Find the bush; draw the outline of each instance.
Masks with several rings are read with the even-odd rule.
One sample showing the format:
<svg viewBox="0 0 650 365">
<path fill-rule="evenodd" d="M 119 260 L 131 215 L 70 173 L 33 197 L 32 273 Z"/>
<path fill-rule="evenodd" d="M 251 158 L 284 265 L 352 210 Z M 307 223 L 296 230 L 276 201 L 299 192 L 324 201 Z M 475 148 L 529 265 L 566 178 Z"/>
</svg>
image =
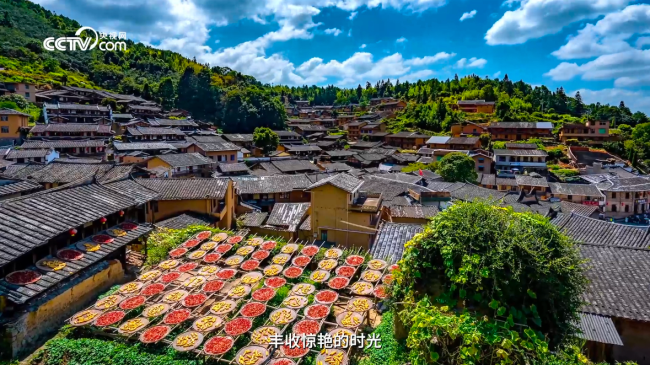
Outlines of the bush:
<svg viewBox="0 0 650 365">
<path fill-rule="evenodd" d="M 517 323 L 549 337 L 553 344 L 558 344 L 575 331 L 573 324 L 577 319 L 577 312 L 582 304 L 581 296 L 587 284 L 583 271 L 582 262 L 573 241 L 562 233 L 543 216 L 531 213 L 516 213 L 510 208 L 504 208 L 480 201 L 457 203 L 434 217 L 422 233 L 406 244 L 405 254 L 399 264 L 401 271 L 397 273 L 393 294 L 396 300 L 415 303 L 426 295 L 431 295 L 437 303 L 461 310 L 471 310 L 489 318 L 499 318 L 513 325 Z"/>
<path fill-rule="evenodd" d="M 393 328 L 394 324 L 394 315 L 392 311 L 382 314 L 381 322 L 372 333 L 381 339 L 381 348 L 377 349 L 371 347 L 364 350 L 365 357 L 359 361 L 359 365 L 401 365 L 407 362 L 408 353 L 406 346 L 402 343 L 395 339 Z"/>
<path fill-rule="evenodd" d="M 478 176 L 475 170 L 475 163 L 473 159 L 464 153 L 453 152 L 444 156 L 439 162 L 437 172 L 447 182 L 475 182 Z"/>
<path fill-rule="evenodd" d="M 146 265 L 151 266 L 159 263 L 167 258 L 168 252 L 178 246 L 191 236 L 201 231 L 208 230 L 214 233 L 221 232 L 221 230 L 206 226 L 193 225 L 181 230 L 161 229 L 157 230 L 148 237 L 146 249 L 147 249 L 147 258 Z"/>
</svg>

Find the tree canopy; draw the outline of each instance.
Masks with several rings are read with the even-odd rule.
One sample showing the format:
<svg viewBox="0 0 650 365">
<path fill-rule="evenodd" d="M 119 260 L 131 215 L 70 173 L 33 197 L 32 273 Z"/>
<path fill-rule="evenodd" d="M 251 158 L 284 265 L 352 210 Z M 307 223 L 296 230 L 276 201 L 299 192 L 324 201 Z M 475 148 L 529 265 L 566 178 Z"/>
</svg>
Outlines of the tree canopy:
<svg viewBox="0 0 650 365">
<path fill-rule="evenodd" d="M 278 134 L 274 132 L 270 129 L 265 127 L 258 127 L 254 129 L 253 137 L 253 141 L 255 146 L 263 150 L 265 155 L 267 155 L 272 152 L 276 150 L 279 143 L 279 138 Z"/>
<path fill-rule="evenodd" d="M 401 316 L 410 330 L 407 342 L 415 365 L 429 363 L 441 356 L 447 356 L 444 363 L 490 363 L 490 359 L 507 359 L 509 363 L 526 363 L 549 355 L 546 338 L 554 348 L 563 348 L 569 336 L 573 334 L 578 311 L 582 303 L 581 296 L 587 285 L 581 258 L 573 241 L 562 233 L 543 216 L 531 213 L 516 213 L 510 208 L 504 208 L 480 201 L 456 203 L 434 217 L 422 233 L 406 244 L 404 254 L 395 273 L 396 282 L 393 288 L 393 301 L 408 303 Z"/>
<path fill-rule="evenodd" d="M 445 155 L 440 161 L 438 167 L 437 172 L 445 181 L 452 182 L 475 182 L 478 176 L 475 170 L 475 164 L 473 159 L 464 153 L 456 152 Z"/>
</svg>

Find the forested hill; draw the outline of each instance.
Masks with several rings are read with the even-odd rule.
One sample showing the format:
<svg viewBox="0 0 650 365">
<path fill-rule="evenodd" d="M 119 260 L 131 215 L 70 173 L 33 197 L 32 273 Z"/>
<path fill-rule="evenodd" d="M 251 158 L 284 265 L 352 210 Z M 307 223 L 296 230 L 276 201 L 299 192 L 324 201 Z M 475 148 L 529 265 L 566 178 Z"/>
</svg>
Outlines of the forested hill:
<svg viewBox="0 0 650 365">
<path fill-rule="evenodd" d="M 474 75 L 446 80 L 432 79 L 413 83 L 387 80 L 347 89 L 314 86 L 292 87 L 263 85 L 254 78 L 224 67 L 203 65 L 174 52 L 157 49 L 129 41 L 127 52 L 98 51 L 52 52 L 43 50 L 42 41 L 46 38 L 73 34 L 81 25 L 76 21 L 53 13 L 27 0 L 0 0 L 0 68 L 0 81 L 23 81 L 46 85 L 62 84 L 105 89 L 127 94 L 133 94 L 158 101 L 167 108 L 176 107 L 191 111 L 196 118 L 210 121 L 221 126 L 226 131 L 248 132 L 258 125 L 282 127 L 286 117 L 280 96 L 293 100 L 309 100 L 315 105 L 366 103 L 373 97 L 392 96 L 410 101 L 408 107 L 390 124 L 394 130 L 406 128 L 420 129 L 434 133 L 447 132 L 451 123 L 469 119 L 481 121 L 499 120 L 552 121 L 558 127 L 565 122 L 580 122 L 587 117 L 612 120 L 617 125 L 625 124 L 633 127 L 649 121 L 645 114 L 632 111 L 622 102 L 618 105 L 584 104 L 579 95 L 567 95 L 564 89 L 550 90 L 544 86 L 534 88 L 523 81 L 512 82 L 506 75 L 503 79 L 482 78 Z M 454 111 L 448 106 L 462 99 L 481 99 L 497 102 L 497 113 L 492 116 L 473 116 Z"/>
</svg>

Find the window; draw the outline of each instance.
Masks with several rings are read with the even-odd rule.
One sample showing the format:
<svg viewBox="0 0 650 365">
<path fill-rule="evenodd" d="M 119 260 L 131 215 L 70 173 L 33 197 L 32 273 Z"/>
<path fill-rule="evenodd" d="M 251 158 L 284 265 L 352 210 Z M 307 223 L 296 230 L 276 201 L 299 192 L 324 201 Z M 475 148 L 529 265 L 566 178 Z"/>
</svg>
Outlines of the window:
<svg viewBox="0 0 650 365">
<path fill-rule="evenodd" d="M 30 98 L 30 93 L 28 92 L 25 93 L 25 98 Z"/>
<path fill-rule="evenodd" d="M 605 128 L 600 128 L 599 130 L 599 134 L 605 134 L 607 133 Z"/>
<path fill-rule="evenodd" d="M 8 117 L 7 115 L 4 115 L 0 116 L 0 121 L 8 121 Z"/>
<path fill-rule="evenodd" d="M 328 236 L 327 232 L 328 234 L 327 230 L 322 230 L 321 233 L 321 240 L 323 241 L 327 241 Z"/>
<path fill-rule="evenodd" d="M 479 163 L 483 163 L 484 162 L 484 158 L 480 158 L 478 159 Z"/>
<path fill-rule="evenodd" d="M 625 212 L 629 212 L 629 205 L 625 205 Z"/>
<path fill-rule="evenodd" d="M 2 126 L 1 129 L 1 133 L 9 133 L 9 127 L 5 126 Z"/>
<path fill-rule="evenodd" d="M 617 212 L 617 206 L 616 205 L 612 205 L 612 212 Z"/>
<path fill-rule="evenodd" d="M 235 155 L 230 155 L 230 160 L 233 161 L 235 160 Z"/>
<path fill-rule="evenodd" d="M 158 201 L 152 201 L 151 203 L 151 207 L 153 212 L 156 213 L 158 212 Z"/>
<path fill-rule="evenodd" d="M 28 90 L 30 89 L 30 85 L 29 84 L 25 84 L 25 89 Z"/>
<path fill-rule="evenodd" d="M 614 200 L 616 197 L 616 193 L 614 192 L 613 193 L 612 191 L 611 196 Z"/>
<path fill-rule="evenodd" d="M 289 193 L 287 192 L 282 192 L 284 193 L 280 193 L 280 198 L 283 199 L 288 199 L 289 197 Z"/>
<path fill-rule="evenodd" d="M 484 171 L 484 166 L 479 166 L 478 169 L 481 173 L 482 172 Z"/>
<path fill-rule="evenodd" d="M 569 200 L 573 200 L 573 196 L 572 195 L 568 195 L 567 198 Z"/>
</svg>

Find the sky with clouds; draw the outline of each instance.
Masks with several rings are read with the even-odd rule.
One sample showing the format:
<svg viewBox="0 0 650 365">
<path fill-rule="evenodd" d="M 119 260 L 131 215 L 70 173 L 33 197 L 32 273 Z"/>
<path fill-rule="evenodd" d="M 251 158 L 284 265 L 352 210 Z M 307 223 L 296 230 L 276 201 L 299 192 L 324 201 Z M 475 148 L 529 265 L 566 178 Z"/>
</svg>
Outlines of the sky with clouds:
<svg viewBox="0 0 650 365">
<path fill-rule="evenodd" d="M 99 31 L 126 32 L 129 38 L 160 48 L 173 50 L 204 63 L 230 67 L 267 83 L 299 86 L 306 84 L 353 86 L 388 78 L 413 81 L 435 77 L 444 79 L 458 75 L 477 74 L 481 76 L 502 77 L 506 74 L 513 80 L 523 80 L 534 85 L 546 85 L 553 90 L 561 85 L 572 95 L 579 89 L 585 101 L 617 104 L 623 99 L 630 108 L 650 113 L 650 1 L 616 0 L 34 0 L 46 8 L 74 19 Z"/>
</svg>

